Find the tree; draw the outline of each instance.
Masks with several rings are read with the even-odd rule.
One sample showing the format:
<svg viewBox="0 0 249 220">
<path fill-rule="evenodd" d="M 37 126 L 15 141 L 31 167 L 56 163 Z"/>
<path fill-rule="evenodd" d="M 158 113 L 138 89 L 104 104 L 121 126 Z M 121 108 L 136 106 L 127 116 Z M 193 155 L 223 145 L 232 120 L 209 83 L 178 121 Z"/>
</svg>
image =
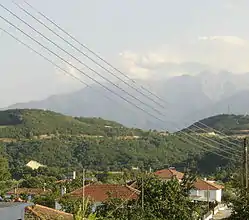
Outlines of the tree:
<svg viewBox="0 0 249 220">
<path fill-rule="evenodd" d="M 230 218 L 232 220 L 249 219 L 249 205 L 248 207 L 249 201 L 249 197 L 247 192 L 243 191 L 241 191 L 237 197 L 232 202 L 232 214 Z"/>
<path fill-rule="evenodd" d="M 77 208 L 77 210 L 75 214 L 74 215 L 74 220 L 83 220 L 87 219 L 90 220 L 94 220 L 98 219 L 96 217 L 96 212 L 95 214 L 93 213 L 89 213 L 90 207 L 91 204 L 90 204 L 88 199 L 85 200 L 85 205 L 83 210 L 83 204 L 80 204 Z"/>
<path fill-rule="evenodd" d="M 169 181 L 163 181 L 152 175 L 145 175 L 147 176 L 137 178 L 137 184 L 139 189 L 143 188 L 144 194 L 140 193 L 137 201 L 121 201 L 116 199 L 108 201 L 98 210 L 99 216 L 105 219 L 117 219 L 121 220 L 130 219 L 138 220 L 142 219 L 151 220 L 149 219 L 163 220 L 190 220 L 197 219 L 199 211 L 198 206 L 189 199 L 189 192 L 193 185 L 192 184 L 195 178 L 189 175 L 185 175 L 181 184 L 177 179 L 173 179 Z M 144 205 L 142 206 L 142 200 Z"/>
<path fill-rule="evenodd" d="M 9 170 L 8 161 L 6 158 L 1 155 L 0 156 L 0 181 L 4 181 L 9 180 L 10 176 Z"/>
</svg>

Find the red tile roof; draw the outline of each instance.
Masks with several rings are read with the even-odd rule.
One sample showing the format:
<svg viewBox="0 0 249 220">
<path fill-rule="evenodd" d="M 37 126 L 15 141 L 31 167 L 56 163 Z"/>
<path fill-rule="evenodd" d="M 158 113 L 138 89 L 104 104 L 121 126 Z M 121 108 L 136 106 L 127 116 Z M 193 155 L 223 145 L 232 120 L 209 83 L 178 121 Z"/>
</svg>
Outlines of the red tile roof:
<svg viewBox="0 0 249 220">
<path fill-rule="evenodd" d="M 195 183 L 194 181 L 194 187 L 199 190 L 217 190 L 225 188 L 221 185 L 217 184 L 213 182 L 207 181 L 201 179 L 197 179 Z M 161 178 L 164 179 L 170 179 L 174 176 L 179 180 L 183 179 L 184 173 L 179 172 L 174 169 L 164 169 L 162 170 L 156 171 L 155 174 L 156 175 Z"/>
<path fill-rule="evenodd" d="M 161 170 L 157 171 L 156 170 L 155 175 L 163 179 L 173 179 L 171 178 L 175 176 L 178 180 L 179 180 L 183 179 L 184 173 L 179 172 L 174 169 L 165 169 Z"/>
<path fill-rule="evenodd" d="M 40 219 L 44 220 L 49 219 L 58 219 L 69 220 L 73 220 L 73 216 L 72 214 L 61 211 L 44 206 L 36 204 L 36 205 L 32 207 L 28 207 L 27 206 L 26 211 L 31 213 L 33 215 L 39 218 Z"/>
<path fill-rule="evenodd" d="M 36 195 L 43 195 L 49 193 L 51 193 L 51 190 L 47 190 L 43 191 L 45 190 L 41 188 L 16 188 L 18 189 L 13 189 L 5 194 L 10 195 L 12 195 L 16 194 L 20 195 L 21 194 Z"/>
<path fill-rule="evenodd" d="M 102 202 L 107 200 L 110 198 L 117 198 L 126 200 L 130 200 L 137 199 L 138 197 L 139 192 L 133 188 L 122 185 L 108 184 L 93 184 L 84 187 L 85 193 L 84 191 L 85 196 L 92 200 L 96 202 Z M 69 193 L 73 197 L 82 197 L 82 188 L 81 188 Z"/>
<path fill-rule="evenodd" d="M 225 188 L 221 185 L 211 182 L 200 179 L 197 179 L 195 183 L 194 181 L 194 187 L 199 190 L 217 190 Z"/>
</svg>

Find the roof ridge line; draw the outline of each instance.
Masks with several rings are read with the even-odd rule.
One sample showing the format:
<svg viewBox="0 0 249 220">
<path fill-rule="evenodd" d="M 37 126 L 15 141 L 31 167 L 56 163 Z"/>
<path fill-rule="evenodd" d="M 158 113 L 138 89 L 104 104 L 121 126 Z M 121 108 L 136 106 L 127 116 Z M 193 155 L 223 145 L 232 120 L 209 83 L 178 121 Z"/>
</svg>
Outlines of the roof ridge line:
<svg viewBox="0 0 249 220">
<path fill-rule="evenodd" d="M 70 213 L 69 213 L 55 209 L 45 206 L 44 206 L 37 204 L 35 206 L 43 208 L 50 210 L 52 210 L 58 213 L 64 214 L 72 216 L 74 216 Z"/>
<path fill-rule="evenodd" d="M 140 194 L 141 192 L 141 191 L 126 184 L 125 187 L 126 187 L 130 190 Z"/>
</svg>

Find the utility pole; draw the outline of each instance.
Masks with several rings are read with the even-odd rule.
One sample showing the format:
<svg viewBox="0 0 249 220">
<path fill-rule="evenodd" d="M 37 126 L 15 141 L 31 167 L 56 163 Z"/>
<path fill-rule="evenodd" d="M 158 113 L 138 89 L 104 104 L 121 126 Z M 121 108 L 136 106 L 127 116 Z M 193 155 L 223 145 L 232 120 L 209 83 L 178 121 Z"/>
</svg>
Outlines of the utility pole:
<svg viewBox="0 0 249 220">
<path fill-rule="evenodd" d="M 207 203 L 208 213 L 209 211 L 209 187 L 208 185 L 207 194 L 207 202 L 208 204 Z"/>
<path fill-rule="evenodd" d="M 144 178 L 142 173 L 142 187 L 141 191 L 142 195 L 142 209 L 144 212 Z"/>
<path fill-rule="evenodd" d="M 85 188 L 84 190 L 85 184 L 85 170 L 83 167 L 83 170 L 82 175 L 83 173 L 82 182 L 82 205 L 83 219 L 84 219 L 85 204 Z"/>
<path fill-rule="evenodd" d="M 248 139 L 244 138 L 244 179 L 245 189 L 248 190 L 248 153 L 247 144 L 247 140 Z"/>
</svg>

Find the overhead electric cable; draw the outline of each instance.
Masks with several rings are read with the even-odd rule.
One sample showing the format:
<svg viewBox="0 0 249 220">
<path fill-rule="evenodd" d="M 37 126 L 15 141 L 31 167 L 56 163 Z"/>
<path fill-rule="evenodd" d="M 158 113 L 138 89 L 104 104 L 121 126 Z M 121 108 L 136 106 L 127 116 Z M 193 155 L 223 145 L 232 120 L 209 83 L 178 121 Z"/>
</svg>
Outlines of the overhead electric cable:
<svg viewBox="0 0 249 220">
<path fill-rule="evenodd" d="M 16 40 L 21 43 L 25 46 L 32 50 L 32 51 L 36 53 L 42 57 L 46 60 L 60 69 L 66 72 L 67 74 L 68 72 L 64 70 L 59 66 L 37 51 L 33 49 L 33 48 L 22 41 L 18 39 L 18 38 L 11 34 L 7 31 L 3 29 L 2 30 Z M 231 153 L 224 150 L 222 150 L 209 144 L 205 142 L 201 141 L 202 143 L 207 144 L 209 147 L 217 149 L 220 151 L 222 151 L 226 153 Z M 179 132 L 182 134 L 198 141 L 200 141 L 200 140 L 197 139 L 186 133 L 182 132 Z M 88 84 L 87 84 L 83 81 L 71 74 L 68 74 L 74 77 L 75 79 L 80 80 L 81 83 L 83 83 L 88 86 Z M 212 153 L 217 154 L 216 152 L 212 152 Z M 224 158 L 227 156 L 223 156 Z M 0 16 L 1 18 L 3 17 L 1 16 Z M 187 141 L 189 142 L 188 139 Z M 197 144 L 196 146 L 198 146 Z M 133 106 L 133 103 L 132 104 Z"/>
<path fill-rule="evenodd" d="M 127 75 L 115 67 L 96 53 L 88 47 L 82 43 L 69 33 L 47 16 L 43 13 L 38 10 L 25 0 L 23 1 L 32 9 L 44 18 L 51 23 L 61 31 L 72 39 L 84 48 L 113 69 L 118 72 L 122 75 L 136 84 L 136 81 L 132 79 Z M 27 13 L 31 16 L 37 21 L 41 24 L 46 27 L 59 37 L 62 38 L 62 37 L 46 25 L 29 12 L 20 6 L 20 5 L 13 1 L 15 5 L 16 5 L 21 9 Z M 215 131 L 220 134 L 224 136 L 229 138 L 229 136 L 216 129 L 213 128 L 199 121 L 195 123 L 200 124 Z M 150 93 L 150 94 L 164 102 L 165 104 L 169 104 L 168 102 L 151 92 L 147 89 L 142 86 L 140 87 L 144 89 L 144 90 Z M 235 146 L 239 146 L 239 145 L 231 141 L 227 140 L 224 141 Z M 206 130 L 194 124 L 195 127 L 201 130 L 206 131 Z M 95 61 L 94 62 L 92 58 L 89 58 L 95 63 L 97 63 L 100 67 L 101 65 L 99 64 Z M 164 107 L 159 103 L 158 102 L 159 106 Z M 147 98 L 151 100 L 151 98 L 147 96 Z M 78 49 L 77 47 L 77 51 L 81 51 Z M 106 67 L 105 70 L 109 72 L 109 70 L 106 70 Z M 67 43 L 70 41 L 66 41 Z M 82 50 L 81 53 L 83 53 Z M 74 47 L 76 50 L 75 46 Z"/>
</svg>

